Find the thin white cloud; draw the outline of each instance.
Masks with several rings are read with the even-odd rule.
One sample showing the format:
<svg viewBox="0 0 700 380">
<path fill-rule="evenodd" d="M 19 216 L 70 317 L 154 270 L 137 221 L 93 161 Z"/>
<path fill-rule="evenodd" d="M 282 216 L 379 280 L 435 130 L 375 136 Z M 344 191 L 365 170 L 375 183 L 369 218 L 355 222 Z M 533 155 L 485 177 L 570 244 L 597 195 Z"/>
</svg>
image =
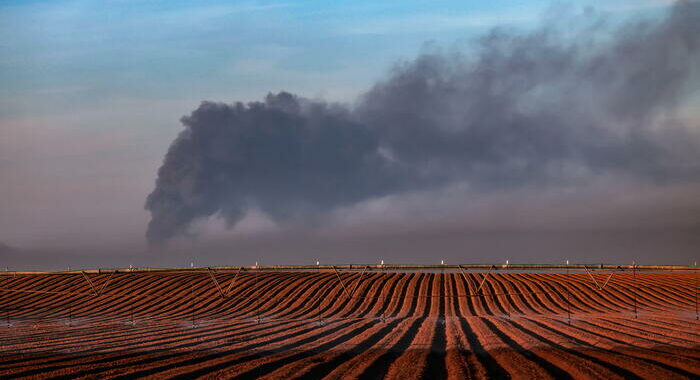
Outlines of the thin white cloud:
<svg viewBox="0 0 700 380">
<path fill-rule="evenodd" d="M 474 13 L 463 15 L 435 14 L 428 14 L 384 17 L 372 19 L 367 21 L 344 26 L 338 30 L 340 34 L 358 35 L 377 35 L 401 33 L 429 33 L 472 28 L 486 28 L 503 25 L 525 24 L 538 20 L 538 13 L 530 11 L 519 11 L 517 12 L 495 13 Z"/>
<path fill-rule="evenodd" d="M 671 6 L 679 0 L 632 0 L 630 1 L 617 1 L 613 2 L 605 1 L 597 1 L 593 3 L 595 9 L 606 12 L 629 12 L 643 10 L 648 10 L 667 7 Z"/>
<path fill-rule="evenodd" d="M 199 6 L 191 8 L 179 8 L 171 11 L 163 12 L 159 12 L 155 15 L 160 22 L 178 24 L 182 22 L 195 23 L 207 21 L 235 14 L 251 12 L 257 12 L 289 7 L 291 5 L 284 3 L 270 3 L 266 4 L 256 3 L 238 3 L 236 4 L 209 6 Z"/>
</svg>

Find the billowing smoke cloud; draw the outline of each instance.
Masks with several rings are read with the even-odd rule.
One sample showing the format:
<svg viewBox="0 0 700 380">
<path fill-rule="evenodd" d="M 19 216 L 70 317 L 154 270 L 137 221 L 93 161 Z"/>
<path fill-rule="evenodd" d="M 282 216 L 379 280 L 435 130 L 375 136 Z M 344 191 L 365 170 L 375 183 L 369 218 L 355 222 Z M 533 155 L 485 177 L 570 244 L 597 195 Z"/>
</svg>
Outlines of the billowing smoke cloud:
<svg viewBox="0 0 700 380">
<path fill-rule="evenodd" d="M 353 107 L 310 100 L 284 92 L 268 95 L 263 102 L 226 104 L 206 102 L 182 121 L 186 128 L 173 142 L 159 171 L 155 190 L 148 196 L 146 207 L 153 215 L 146 235 L 151 243 L 161 243 L 174 236 L 186 234 L 193 221 L 218 214 L 232 227 L 251 209 L 259 209 L 277 222 L 308 220 L 338 207 L 349 206 L 370 198 L 446 185 L 460 180 L 475 189 L 488 189 L 573 183 L 601 174 L 658 182 L 693 181 L 700 178 L 700 141 L 697 130 L 678 119 L 677 110 L 697 89 L 700 64 L 700 3 L 681 2 L 674 6 L 663 20 L 631 22 L 608 33 L 597 20 L 579 29 L 546 26 L 525 34 L 495 30 L 480 38 L 469 54 L 426 51 L 413 61 L 397 66 L 389 78 L 375 85 Z"/>
</svg>

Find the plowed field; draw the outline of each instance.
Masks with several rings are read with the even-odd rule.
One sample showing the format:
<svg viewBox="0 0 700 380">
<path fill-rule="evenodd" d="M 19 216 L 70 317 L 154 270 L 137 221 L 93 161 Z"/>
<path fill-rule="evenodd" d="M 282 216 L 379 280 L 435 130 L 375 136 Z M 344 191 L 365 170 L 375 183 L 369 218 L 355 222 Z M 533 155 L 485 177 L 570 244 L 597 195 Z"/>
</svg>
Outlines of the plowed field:
<svg viewBox="0 0 700 380">
<path fill-rule="evenodd" d="M 387 378 L 402 379 L 425 378 L 605 378 L 698 378 L 700 374 L 700 323 L 696 319 L 697 282 L 694 273 L 617 273 L 606 283 L 609 274 L 594 274 L 595 282 L 588 274 L 540 273 L 434 273 L 282 272 L 239 273 L 149 272 L 88 274 L 89 281 L 81 274 L 6 275 L 0 278 L 0 309 L 3 318 L 0 330 L 0 379 L 28 377 L 45 378 L 87 377 L 228 378 L 244 379 L 261 378 Z"/>
</svg>

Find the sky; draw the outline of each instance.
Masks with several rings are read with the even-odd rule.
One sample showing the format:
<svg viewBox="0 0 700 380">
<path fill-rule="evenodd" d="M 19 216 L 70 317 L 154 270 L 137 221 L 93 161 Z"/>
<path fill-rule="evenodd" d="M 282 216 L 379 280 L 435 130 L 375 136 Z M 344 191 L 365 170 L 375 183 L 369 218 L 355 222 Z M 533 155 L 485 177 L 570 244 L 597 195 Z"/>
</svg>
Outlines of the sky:
<svg viewBox="0 0 700 380">
<path fill-rule="evenodd" d="M 612 30 L 585 42 L 604 45 L 607 37 L 623 39 L 625 20 L 665 20 L 675 3 L 661 0 L 551 2 L 547 1 L 404 1 L 400 2 L 254 1 L 0 1 L 0 266 L 19 268 L 48 268 L 144 265 L 156 266 L 203 265 L 284 264 L 322 262 L 462 262 L 595 262 L 692 264 L 700 247 L 700 160 L 700 95 L 695 74 L 687 72 L 670 92 L 656 91 L 694 58 L 669 51 L 669 75 L 638 89 L 607 86 L 600 76 L 576 77 L 563 70 L 553 81 L 535 71 L 522 72 L 542 86 L 541 93 L 519 92 L 510 101 L 527 116 L 553 128 L 570 120 L 542 110 L 564 106 L 560 95 L 576 100 L 586 122 L 569 126 L 587 133 L 573 136 L 545 128 L 522 134 L 497 127 L 512 120 L 492 117 L 500 112 L 478 114 L 489 132 L 459 135 L 472 144 L 429 131 L 475 122 L 472 115 L 404 95 L 406 77 L 448 82 L 427 95 L 484 110 L 498 103 L 480 103 L 470 89 L 453 96 L 448 83 L 459 82 L 502 43 L 507 55 L 515 45 L 541 48 L 535 54 L 547 55 L 546 44 L 527 45 L 516 37 L 544 38 L 552 27 L 556 54 L 579 36 L 563 36 L 561 20 L 584 20 L 580 30 Z M 292 167 L 265 164 L 285 143 L 202 145 L 202 166 L 221 148 L 229 161 L 248 146 L 258 153 L 245 156 L 243 164 L 220 171 L 183 167 L 173 158 L 189 150 L 175 147 L 179 134 L 188 127 L 204 140 L 236 137 L 203 134 L 220 112 L 228 113 L 221 123 L 233 123 L 254 111 L 206 108 L 201 102 L 259 102 L 260 107 L 307 121 L 291 139 L 311 140 L 309 161 Z M 524 181 L 520 172 L 487 155 L 465 154 L 491 146 L 509 148 L 510 138 L 537 140 L 529 148 L 573 146 L 572 150 L 552 149 L 551 157 L 519 151 L 507 156 L 534 166 Z M 611 138 L 589 128 L 634 122 L 664 133 L 644 135 L 636 146 L 635 131 L 593 153 L 591 146 Z M 156 184 L 160 167 L 200 171 Z M 208 190 L 193 190 L 174 204 L 163 201 L 174 191 L 182 192 L 190 180 Z M 265 97 L 285 90 L 301 110 L 288 111 L 278 104 L 286 99 Z M 210 180 L 216 176 L 252 184 L 243 192 Z M 611 53 L 623 73 L 607 73 L 617 79 L 638 67 Z M 430 130 L 394 128 L 425 116 Z M 298 171 L 311 174 L 296 188 L 282 178 Z M 612 111 L 597 103 L 597 90 L 606 95 L 619 107 Z M 377 161 L 360 167 L 352 149 L 372 155 Z M 426 108 L 410 120 L 396 116 L 404 108 Z M 503 77 L 522 82 L 517 68 L 505 68 Z M 657 159 L 652 146 L 676 153 Z M 347 190 L 320 191 L 330 183 L 341 184 Z M 646 78 L 658 72 L 652 53 Z M 186 207 L 188 215 L 176 221 L 167 218 Z M 405 165 L 377 172 L 386 162 Z M 629 103 L 627 94 L 649 94 Z M 557 64 L 537 57 L 532 62 L 539 65 Z M 325 135 L 305 130 L 316 123 Z M 550 176 L 553 164 L 565 175 Z M 588 57 L 574 56 L 570 68 Z M 592 78 L 589 93 L 582 78 Z M 495 63 L 510 63 L 494 54 Z M 438 70 L 435 79 L 424 70 Z M 370 137 L 356 137 L 361 128 Z M 335 152 L 348 148 L 347 157 Z M 549 143 L 536 139 L 553 136 Z"/>
</svg>

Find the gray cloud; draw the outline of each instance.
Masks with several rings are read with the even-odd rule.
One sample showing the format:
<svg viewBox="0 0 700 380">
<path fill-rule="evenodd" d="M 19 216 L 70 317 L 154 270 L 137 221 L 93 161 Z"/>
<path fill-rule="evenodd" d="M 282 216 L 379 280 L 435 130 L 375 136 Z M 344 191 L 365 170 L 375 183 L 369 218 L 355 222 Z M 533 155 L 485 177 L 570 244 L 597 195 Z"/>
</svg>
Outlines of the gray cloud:
<svg viewBox="0 0 700 380">
<path fill-rule="evenodd" d="M 269 95 L 261 102 L 226 104 L 206 102 L 182 121 L 186 128 L 173 142 L 159 171 L 155 189 L 149 196 L 145 205 L 152 215 L 147 234 L 149 241 L 157 244 L 186 233 L 194 221 L 218 214 L 232 227 L 251 209 L 259 209 L 278 223 L 312 219 L 329 211 L 377 197 L 439 187 L 461 181 L 478 190 L 573 183 L 602 174 L 660 183 L 696 181 L 700 174 L 700 142 L 698 132 L 676 118 L 677 108 L 699 87 L 697 69 L 700 65 L 700 3 L 678 2 L 664 19 L 655 21 L 633 21 L 611 32 L 594 18 L 579 27 L 548 25 L 525 34 L 495 29 L 479 39 L 470 54 L 446 53 L 430 48 L 414 60 L 398 65 L 387 79 L 375 85 L 352 107 L 306 99 L 284 92 Z"/>
</svg>

